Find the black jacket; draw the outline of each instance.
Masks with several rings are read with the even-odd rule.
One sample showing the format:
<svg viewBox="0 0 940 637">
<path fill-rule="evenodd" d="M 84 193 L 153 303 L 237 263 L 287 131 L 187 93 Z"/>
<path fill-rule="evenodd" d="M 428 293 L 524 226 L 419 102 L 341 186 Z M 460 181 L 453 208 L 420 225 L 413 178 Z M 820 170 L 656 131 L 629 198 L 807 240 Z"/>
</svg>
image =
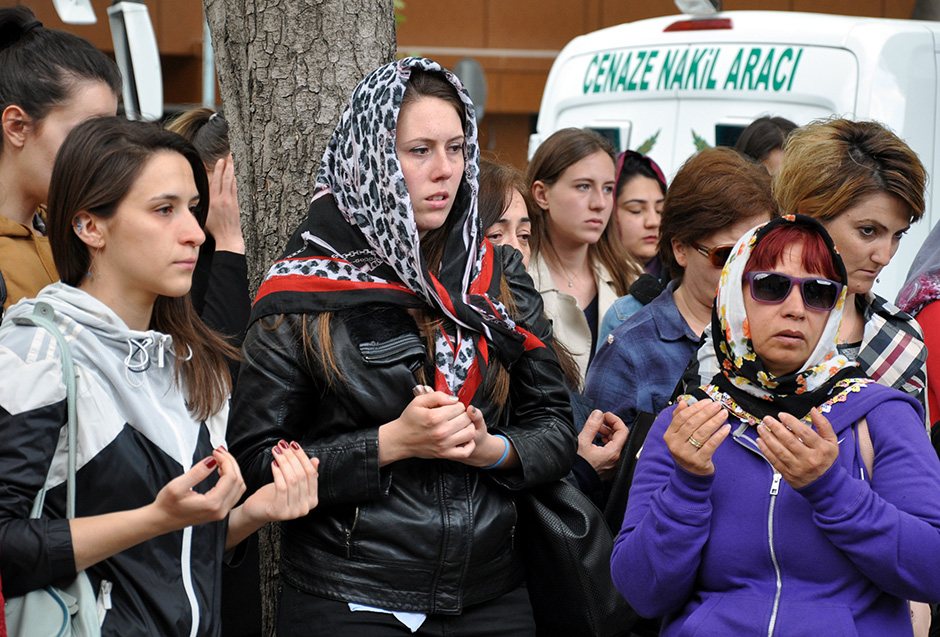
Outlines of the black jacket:
<svg viewBox="0 0 940 637">
<path fill-rule="evenodd" d="M 395 610 L 456 614 L 465 606 L 493 599 L 517 587 L 525 577 L 513 542 L 517 518 L 513 491 L 563 477 L 573 465 L 577 447 L 569 399 L 551 346 L 529 350 L 510 369 L 510 399 L 502 413 L 492 404 L 479 405 L 490 431 L 508 436 L 521 460 L 519 469 L 487 471 L 453 461 L 408 459 L 379 468 L 378 427 L 397 418 L 413 398 L 414 372 L 427 363 L 423 339 L 407 309 L 389 305 L 334 312 L 330 323 L 333 353 L 344 379 L 329 383 L 317 356 L 305 354 L 301 341 L 303 316 L 267 317 L 250 326 L 244 345 L 244 359 L 233 400 L 228 437 L 250 491 L 270 481 L 271 448 L 281 439 L 299 441 L 308 453 L 319 458 L 319 506 L 306 517 L 282 524 L 281 575 L 290 583 L 311 594 Z M 516 304 L 515 320 L 542 340 L 551 341 L 551 326 L 542 315 L 542 304 L 514 249 L 497 251 Z M 317 346 L 317 317 L 307 315 L 308 335 Z"/>
</svg>

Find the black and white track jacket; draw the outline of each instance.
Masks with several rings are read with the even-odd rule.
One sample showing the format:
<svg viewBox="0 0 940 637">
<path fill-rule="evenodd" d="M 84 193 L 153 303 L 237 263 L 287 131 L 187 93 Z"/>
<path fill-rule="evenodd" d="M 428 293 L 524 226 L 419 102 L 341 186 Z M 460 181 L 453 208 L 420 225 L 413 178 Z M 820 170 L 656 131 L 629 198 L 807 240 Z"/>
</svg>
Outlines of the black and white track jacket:
<svg viewBox="0 0 940 637">
<path fill-rule="evenodd" d="M 170 336 L 156 332 L 131 331 L 107 306 L 75 287 L 57 283 L 45 287 L 35 300 L 24 300 L 9 309 L 3 323 L 33 312 L 35 302 L 44 301 L 55 309 L 54 320 L 71 346 L 77 377 L 78 457 L 76 510 L 79 518 L 130 509 L 150 504 L 163 486 L 209 455 L 225 434 L 193 420 L 174 377 L 175 353 Z M 7 597 L 73 577 L 76 571 L 69 526 L 64 518 L 67 405 L 59 352 L 50 334 L 37 327 L 18 325 L 0 330 L 0 572 Z M 190 527 L 149 540 L 94 565 L 87 571 L 101 603 L 110 594 L 110 606 L 101 629 L 106 636 L 155 635 L 192 636 L 219 635 L 220 578 L 226 522 Z M 43 519 L 28 520 L 31 504 L 44 481 L 49 488 Z M 208 491 L 216 480 L 214 475 L 196 488 Z"/>
</svg>

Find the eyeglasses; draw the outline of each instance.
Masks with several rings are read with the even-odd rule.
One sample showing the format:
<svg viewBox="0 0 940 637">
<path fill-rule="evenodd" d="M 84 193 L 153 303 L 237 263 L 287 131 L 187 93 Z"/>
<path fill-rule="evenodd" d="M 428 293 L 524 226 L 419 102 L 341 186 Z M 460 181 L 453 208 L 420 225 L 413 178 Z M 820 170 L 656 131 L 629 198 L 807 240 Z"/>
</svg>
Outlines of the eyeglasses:
<svg viewBox="0 0 940 637">
<path fill-rule="evenodd" d="M 754 271 L 746 274 L 743 279 L 749 283 L 751 297 L 756 301 L 769 304 L 778 304 L 784 301 L 789 295 L 794 284 L 799 285 L 804 304 L 809 308 L 822 311 L 828 311 L 833 309 L 839 297 L 843 286 L 839 283 L 828 279 L 817 277 L 798 278 L 777 272 Z"/>
<path fill-rule="evenodd" d="M 692 247 L 708 258 L 711 263 L 716 267 L 721 268 L 725 265 L 732 252 L 734 245 L 730 244 L 716 246 L 712 248 L 708 248 L 695 242 L 691 242 Z"/>
</svg>

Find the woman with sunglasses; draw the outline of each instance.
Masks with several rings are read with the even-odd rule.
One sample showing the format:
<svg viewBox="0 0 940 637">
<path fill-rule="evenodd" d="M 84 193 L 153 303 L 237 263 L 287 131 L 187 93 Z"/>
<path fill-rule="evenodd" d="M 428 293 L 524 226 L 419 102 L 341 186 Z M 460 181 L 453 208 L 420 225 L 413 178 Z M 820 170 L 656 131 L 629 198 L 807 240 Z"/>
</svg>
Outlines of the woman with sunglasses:
<svg viewBox="0 0 940 637">
<path fill-rule="evenodd" d="M 697 348 L 702 334 L 709 322 L 721 268 L 735 241 L 749 229 L 772 218 L 776 213 L 769 176 L 762 168 L 729 148 L 713 148 L 701 152 L 688 160 L 676 175 L 665 202 L 661 228 L 660 255 L 673 278 L 664 292 L 645 307 L 629 297 L 638 307 L 627 321 L 612 331 L 601 346 L 588 374 L 585 393 L 599 409 L 613 412 L 631 425 L 640 411 L 655 414 L 664 408 L 684 370 Z"/>
<path fill-rule="evenodd" d="M 923 439 L 922 408 L 914 398 L 870 380 L 856 363 L 838 352 L 837 343 L 850 279 L 825 229 L 811 218 L 790 214 L 750 231 L 738 242 L 722 273 L 710 330 L 722 371 L 657 417 L 638 462 L 623 525 L 611 558 L 614 581 L 633 607 L 643 616 L 665 616 L 661 634 L 878 635 L 912 634 L 908 600 L 940 601 L 940 461 Z M 874 448 L 867 460 L 862 445 Z"/>
</svg>

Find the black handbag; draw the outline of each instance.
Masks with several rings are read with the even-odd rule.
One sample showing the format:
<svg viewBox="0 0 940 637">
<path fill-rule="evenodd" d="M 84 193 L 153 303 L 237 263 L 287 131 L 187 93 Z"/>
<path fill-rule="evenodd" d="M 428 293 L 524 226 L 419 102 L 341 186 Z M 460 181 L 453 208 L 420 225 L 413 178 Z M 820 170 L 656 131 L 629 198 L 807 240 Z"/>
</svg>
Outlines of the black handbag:
<svg viewBox="0 0 940 637">
<path fill-rule="evenodd" d="M 629 635 L 633 624 L 639 617 L 617 590 L 611 580 L 610 565 L 613 539 L 602 513 L 580 490 L 563 480 L 524 490 L 517 495 L 519 514 L 518 542 L 526 570 L 527 586 L 539 636 L 592 637 L 617 637 Z"/>
<path fill-rule="evenodd" d="M 611 481 L 610 490 L 604 512 L 609 528 L 614 535 L 618 534 L 622 526 L 629 492 L 634 474 L 639 453 L 657 416 L 648 412 L 639 412 L 629 430 L 629 435 L 621 453 L 614 476 Z"/>
</svg>

